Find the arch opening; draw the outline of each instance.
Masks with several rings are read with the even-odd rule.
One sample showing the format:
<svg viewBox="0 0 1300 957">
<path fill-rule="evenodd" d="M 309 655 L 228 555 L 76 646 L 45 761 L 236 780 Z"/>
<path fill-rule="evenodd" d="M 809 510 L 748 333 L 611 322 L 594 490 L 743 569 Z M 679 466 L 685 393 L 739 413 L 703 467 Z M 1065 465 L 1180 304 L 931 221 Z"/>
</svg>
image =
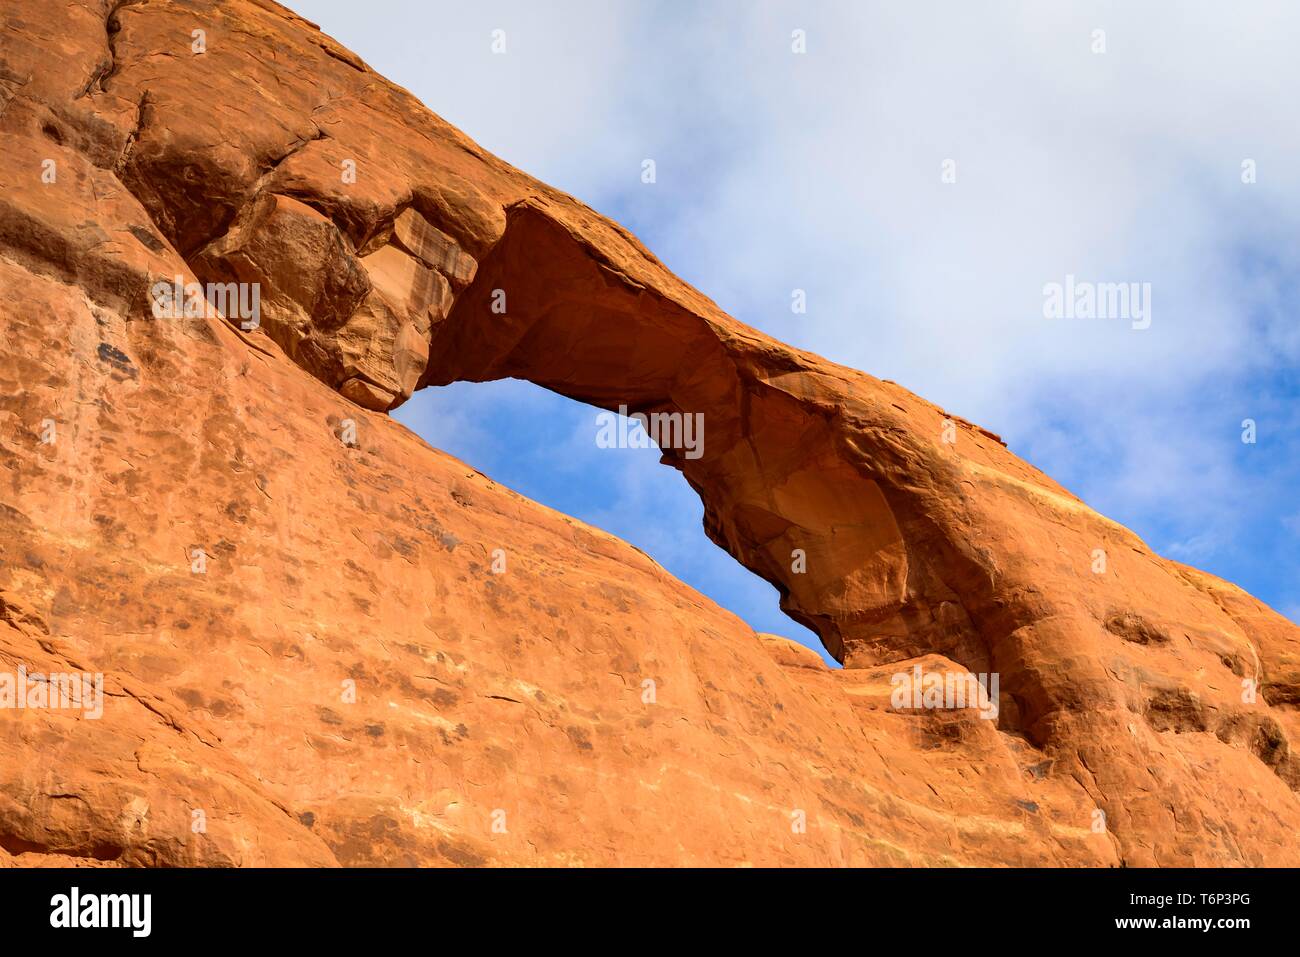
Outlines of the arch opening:
<svg viewBox="0 0 1300 957">
<path fill-rule="evenodd" d="M 679 477 L 661 467 L 659 449 L 634 444 L 602 448 L 597 410 L 526 381 L 507 379 L 481 383 L 461 382 L 420 390 L 392 416 L 435 447 L 452 454 L 516 492 L 619 537 L 651 557 L 668 572 L 744 620 L 755 632 L 781 634 L 817 651 L 829 667 L 841 667 L 825 650 L 818 636 L 781 612 L 777 590 L 751 573 L 703 534 L 703 502 Z"/>
</svg>

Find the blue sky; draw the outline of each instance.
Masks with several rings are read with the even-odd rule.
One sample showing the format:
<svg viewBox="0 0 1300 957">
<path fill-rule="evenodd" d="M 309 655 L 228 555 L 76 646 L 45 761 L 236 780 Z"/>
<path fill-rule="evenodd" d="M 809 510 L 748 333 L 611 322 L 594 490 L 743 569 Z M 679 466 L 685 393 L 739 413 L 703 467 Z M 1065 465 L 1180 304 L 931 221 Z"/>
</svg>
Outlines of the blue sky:
<svg viewBox="0 0 1300 957">
<path fill-rule="evenodd" d="M 1013 449 L 1165 554 L 1222 575 L 1300 621 L 1300 155 L 1293 103 L 1300 88 L 1300 9 L 1284 3 L 1006 3 L 728 2 L 697 5 L 566 0 L 555 4 L 300 0 L 291 5 L 495 153 L 627 225 L 671 267 L 738 318 L 791 343 L 896 382 L 1003 435 Z M 758 628 L 817 642 L 777 610 L 775 593 L 706 540 L 695 495 L 652 451 L 595 449 L 595 412 L 524 383 L 460 384 L 419 394 L 396 416 L 427 439 L 524 494 L 617 533 Z M 1043 317 L 1043 286 L 1071 274 L 1095 282 L 1151 283 L 1151 328 L 1136 331 L 1127 320 L 1054 320 Z M 790 312 L 794 288 L 807 290 L 808 313 Z M 1241 443 L 1243 419 L 1257 421 L 1258 443 Z M 656 160 L 657 182 L 641 183 L 643 159 Z M 806 31 L 807 53 L 791 52 L 794 29 Z M 505 30 L 506 53 L 491 52 L 492 30 Z M 956 183 L 940 181 L 944 161 L 955 161 Z M 1244 161 L 1254 163 L 1255 183 L 1242 182 Z"/>
</svg>

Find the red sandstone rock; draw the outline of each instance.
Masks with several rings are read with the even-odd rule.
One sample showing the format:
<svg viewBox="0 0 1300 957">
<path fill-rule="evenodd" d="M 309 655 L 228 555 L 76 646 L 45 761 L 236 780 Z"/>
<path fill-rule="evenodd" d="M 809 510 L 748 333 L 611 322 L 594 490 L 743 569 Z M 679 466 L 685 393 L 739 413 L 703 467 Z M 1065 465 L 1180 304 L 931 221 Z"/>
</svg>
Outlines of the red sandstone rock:
<svg viewBox="0 0 1300 957">
<path fill-rule="evenodd" d="M 0 670 L 103 672 L 107 691 L 102 719 L 38 709 L 0 711 L 0 858 L 15 864 L 1297 864 L 1300 629 L 1226 582 L 1166 560 L 1011 453 L 995 437 L 898 387 L 776 342 L 737 322 L 671 274 L 624 229 L 490 156 L 301 18 L 268 0 L 0 3 L 0 610 Z M 704 414 L 704 455 L 664 454 L 703 497 L 709 536 L 782 591 L 784 607 L 849 667 L 835 672 L 786 639 L 758 635 L 624 543 L 516 495 L 424 443 L 383 414 L 421 385 L 520 376 L 604 408 Z M 259 282 L 263 295 L 258 328 L 203 315 L 155 318 L 149 290 L 179 274 L 187 282 Z M 891 694 L 917 664 L 929 675 L 998 674 L 997 720 L 969 708 L 897 708 Z"/>
</svg>

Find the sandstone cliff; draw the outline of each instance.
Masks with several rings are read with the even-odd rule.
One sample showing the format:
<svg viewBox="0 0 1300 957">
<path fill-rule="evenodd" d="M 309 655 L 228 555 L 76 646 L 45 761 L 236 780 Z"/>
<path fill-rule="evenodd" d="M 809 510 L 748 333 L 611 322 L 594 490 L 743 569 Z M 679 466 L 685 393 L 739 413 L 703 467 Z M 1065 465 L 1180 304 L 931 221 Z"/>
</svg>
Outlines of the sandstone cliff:
<svg viewBox="0 0 1300 957">
<path fill-rule="evenodd" d="M 0 710 L 0 860 L 13 864 L 1130 864 L 1300 864 L 1300 629 L 1230 584 L 1162 558 L 977 428 L 898 387 L 779 343 L 735 321 L 670 273 L 624 229 L 489 155 L 312 25 L 270 0 L 0 0 L 0 660 L 7 671 L 104 673 L 103 717 L 42 709 Z M 705 414 L 705 455 L 664 454 L 705 501 L 707 534 L 778 590 L 789 615 L 813 628 L 846 669 L 832 672 L 797 644 L 752 630 L 621 541 L 516 495 L 415 437 L 385 414 L 422 386 L 519 376 L 599 407 Z M 928 671 L 1000 675 L 999 714 L 892 707 L 890 677 L 920 664 Z M 156 316 L 150 290 L 172 280 L 258 284 L 260 326 L 201 315 Z"/>
</svg>

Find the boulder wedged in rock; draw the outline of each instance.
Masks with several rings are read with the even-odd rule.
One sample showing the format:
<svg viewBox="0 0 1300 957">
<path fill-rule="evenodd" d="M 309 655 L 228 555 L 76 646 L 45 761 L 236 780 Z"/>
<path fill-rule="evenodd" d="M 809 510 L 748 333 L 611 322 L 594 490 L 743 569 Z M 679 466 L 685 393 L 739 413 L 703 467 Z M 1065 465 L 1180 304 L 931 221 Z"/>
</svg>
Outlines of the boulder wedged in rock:
<svg viewBox="0 0 1300 957">
<path fill-rule="evenodd" d="M 103 720 L 26 710 L 0 713 L 0 847 L 11 862 L 401 864 L 1297 864 L 1300 629 L 1233 586 L 1164 559 L 1007 450 L 995 436 L 891 384 L 781 344 L 735 321 L 668 271 L 624 229 L 489 155 L 304 20 L 268 0 L 40 3 L 2 0 L 0 101 L 0 571 L 6 666 L 103 672 L 109 690 Z M 761 637 L 620 541 L 519 497 L 421 442 L 384 415 L 422 385 L 519 376 L 601 408 L 703 417 L 701 454 L 663 450 L 704 501 L 707 534 L 783 594 L 783 606 L 849 667 L 833 672 L 780 638 Z M 965 708 L 895 707 L 895 677 L 998 675 L 996 721 Z M 258 286 L 261 316 L 156 315 L 151 291 L 173 281 Z"/>
</svg>

